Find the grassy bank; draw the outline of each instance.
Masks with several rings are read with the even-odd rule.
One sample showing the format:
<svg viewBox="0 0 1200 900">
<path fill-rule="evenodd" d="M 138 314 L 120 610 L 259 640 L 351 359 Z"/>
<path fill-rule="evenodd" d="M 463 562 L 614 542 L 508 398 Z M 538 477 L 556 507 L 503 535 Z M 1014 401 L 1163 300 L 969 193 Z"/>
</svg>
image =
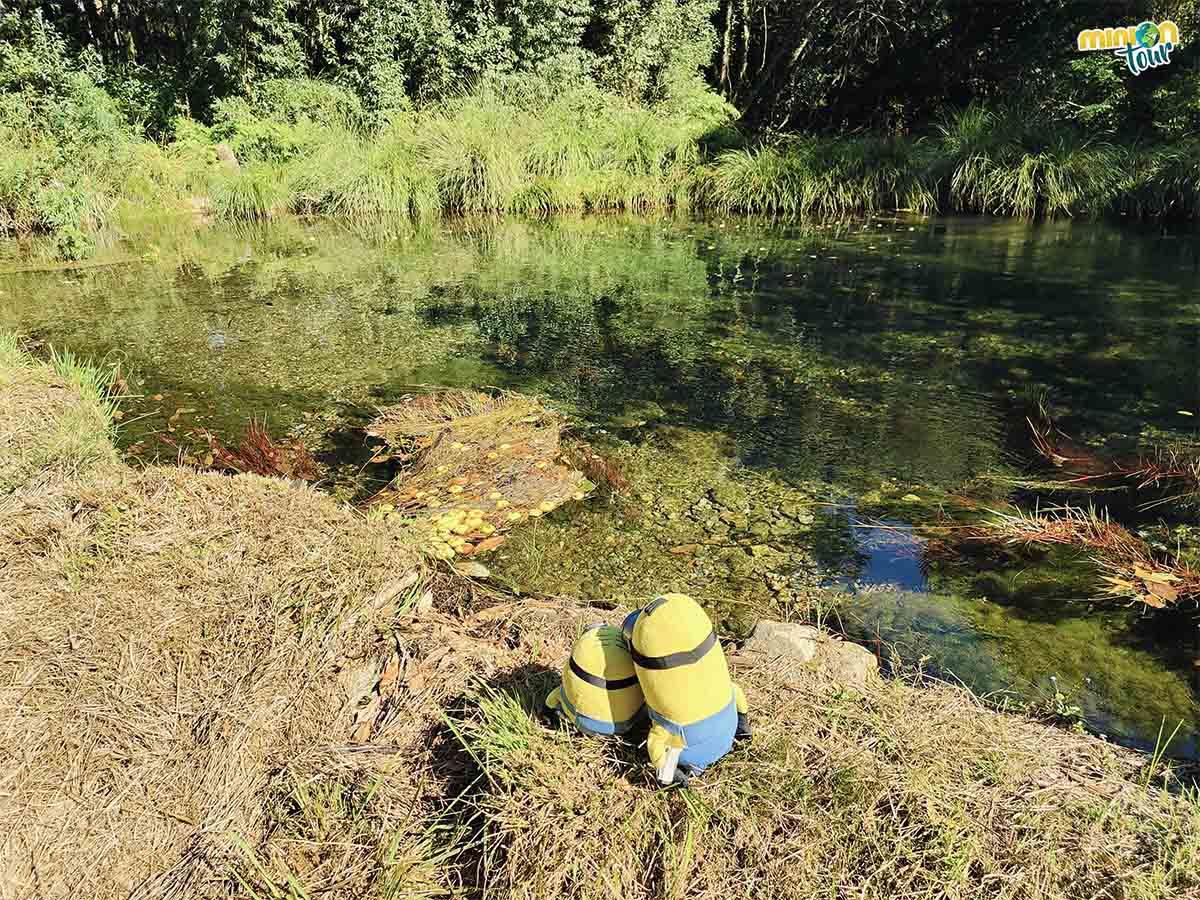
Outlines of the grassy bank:
<svg viewBox="0 0 1200 900">
<path fill-rule="evenodd" d="M 366 127 L 350 98 L 327 86 L 288 82 L 255 105 L 240 99 L 219 102 L 211 127 L 180 119 L 171 142 L 159 144 L 102 123 L 97 139 L 71 147 L 47 132 L 0 128 L 0 235 L 51 234 L 57 255 L 75 259 L 116 238 L 146 236 L 170 221 L 216 219 L 240 223 L 290 214 L 327 216 L 397 235 L 444 215 L 494 214 L 542 216 L 571 211 L 670 210 L 828 218 L 884 209 L 981 213 L 1028 218 L 1118 214 L 1141 218 L 1194 219 L 1200 211 L 1200 144 L 1193 140 L 1173 145 L 1120 145 L 1057 125 L 1037 126 L 1014 114 L 973 107 L 946 116 L 915 137 L 797 135 L 753 142 L 735 130 L 731 111 L 713 94 L 692 94 L 686 102 L 660 107 L 639 106 L 593 88 L 562 92 L 487 88 L 433 108 L 392 112 L 384 124 Z"/>
<path fill-rule="evenodd" d="M 877 681 L 855 688 L 814 670 L 737 657 L 734 665 L 755 709 L 756 737 L 687 792 L 659 792 L 637 748 L 584 740 L 546 726 L 530 711 L 552 682 L 580 622 L 621 616 L 563 601 L 501 603 L 425 566 L 404 528 L 387 529 L 312 489 L 256 476 L 223 476 L 170 467 L 130 468 L 113 453 L 102 381 L 71 360 L 35 363 L 5 337 L 0 356 L 0 754 L 10 762 L 0 795 L 0 896 L 344 898 L 445 896 L 598 897 L 968 897 L 1187 896 L 1199 890 L 1200 804 L 1194 795 L 1164 793 L 1159 765 L 1089 737 L 989 711 L 963 690 Z"/>
</svg>

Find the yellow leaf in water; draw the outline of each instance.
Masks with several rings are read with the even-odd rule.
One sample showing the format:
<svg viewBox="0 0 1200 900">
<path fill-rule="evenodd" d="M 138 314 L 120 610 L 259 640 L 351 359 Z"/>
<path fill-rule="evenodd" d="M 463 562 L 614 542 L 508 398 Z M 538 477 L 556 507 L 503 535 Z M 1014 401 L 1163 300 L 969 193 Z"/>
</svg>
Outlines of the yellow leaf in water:
<svg viewBox="0 0 1200 900">
<path fill-rule="evenodd" d="M 503 443 L 499 446 L 499 450 L 507 450 L 511 448 L 511 444 Z"/>
<path fill-rule="evenodd" d="M 1179 410 L 1177 414 L 1189 417 L 1194 417 L 1195 413 L 1191 411 L 1185 410 Z"/>
<path fill-rule="evenodd" d="M 910 493 L 905 495 L 900 499 L 904 502 L 912 503 L 921 502 L 921 498 L 919 496 L 912 493 Z"/>
<path fill-rule="evenodd" d="M 160 394 L 155 394 L 150 397 L 151 401 L 158 402 L 164 400 L 164 395 Z"/>
<path fill-rule="evenodd" d="M 496 536 L 480 542 L 476 546 L 476 553 L 485 553 L 495 549 L 505 542 L 506 538 L 503 536 Z"/>
<path fill-rule="evenodd" d="M 495 526 L 488 522 L 484 522 L 478 526 L 477 530 L 484 535 L 491 535 L 495 530 Z"/>
<path fill-rule="evenodd" d="M 1181 579 L 1174 575 L 1164 572 L 1155 572 L 1145 577 L 1147 581 L 1166 584 L 1178 583 Z"/>
<path fill-rule="evenodd" d="M 515 511 L 511 513 L 507 517 L 509 521 L 517 521 L 521 519 L 523 515 L 519 512 Z"/>
<path fill-rule="evenodd" d="M 494 460 L 498 458 L 498 453 L 494 452 L 489 452 L 486 457 L 489 460 Z"/>
<path fill-rule="evenodd" d="M 503 495 L 499 492 L 493 491 L 488 495 L 488 499 L 494 500 L 498 500 L 502 499 Z"/>
<path fill-rule="evenodd" d="M 533 509 L 528 512 L 528 516 L 535 518 L 541 517 L 544 513 L 539 509 Z"/>
<path fill-rule="evenodd" d="M 497 500 L 495 505 L 497 510 L 503 509 L 510 505 L 508 501 L 501 499 Z"/>
<path fill-rule="evenodd" d="M 584 499 L 586 495 L 584 492 L 575 492 L 572 496 L 573 500 L 579 501 Z"/>
<path fill-rule="evenodd" d="M 207 453 L 203 458 L 203 462 L 205 466 L 212 466 L 213 464 L 214 458 L 212 453 Z"/>
<path fill-rule="evenodd" d="M 547 468 L 548 464 L 546 461 L 540 461 L 534 465 L 538 470 L 543 470 Z"/>
<path fill-rule="evenodd" d="M 112 414 L 112 418 L 119 421 L 125 417 L 125 413 L 119 410 L 115 410 Z"/>
<path fill-rule="evenodd" d="M 543 501 L 539 506 L 539 508 L 542 512 L 547 513 L 552 512 L 556 508 L 555 504 L 549 501 Z"/>
<path fill-rule="evenodd" d="M 1148 584 L 1148 594 L 1153 596 L 1164 603 L 1175 602 L 1178 598 L 1178 591 L 1173 587 L 1167 584 L 1154 582 Z"/>
<path fill-rule="evenodd" d="M 459 485 L 453 485 L 448 489 L 450 494 L 461 494 L 464 490 L 463 486 Z"/>
<path fill-rule="evenodd" d="M 456 450 L 460 450 L 464 448 L 464 444 L 456 441 L 451 443 L 451 448 Z"/>
</svg>

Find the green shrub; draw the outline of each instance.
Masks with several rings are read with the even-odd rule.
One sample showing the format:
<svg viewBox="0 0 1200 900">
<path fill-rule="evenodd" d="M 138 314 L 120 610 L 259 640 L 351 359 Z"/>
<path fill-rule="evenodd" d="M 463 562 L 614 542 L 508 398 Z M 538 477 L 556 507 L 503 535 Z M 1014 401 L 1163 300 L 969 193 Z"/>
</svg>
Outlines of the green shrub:
<svg viewBox="0 0 1200 900">
<path fill-rule="evenodd" d="M 6 128 L 13 137 L 28 143 L 46 135 L 53 139 L 53 146 L 63 158 L 69 158 L 76 148 L 131 139 L 135 132 L 121 115 L 114 101 L 99 85 L 103 70 L 95 53 L 71 54 L 62 36 L 45 22 L 39 11 L 29 15 L 0 14 L 0 127 Z"/>
<path fill-rule="evenodd" d="M 314 128 L 310 122 L 295 123 L 279 122 L 259 116 L 245 98 L 230 98 L 214 103 L 213 122 L 209 133 L 214 141 L 228 143 L 240 162 L 260 162 L 285 163 L 306 153 L 311 147 Z"/>
<path fill-rule="evenodd" d="M 364 118 L 363 106 L 359 99 L 347 90 L 332 83 L 306 78 L 271 79 L 254 86 L 246 104 L 255 116 L 277 123 L 296 125 L 306 122 L 317 125 L 341 128 L 358 129 L 363 126 Z"/>
</svg>

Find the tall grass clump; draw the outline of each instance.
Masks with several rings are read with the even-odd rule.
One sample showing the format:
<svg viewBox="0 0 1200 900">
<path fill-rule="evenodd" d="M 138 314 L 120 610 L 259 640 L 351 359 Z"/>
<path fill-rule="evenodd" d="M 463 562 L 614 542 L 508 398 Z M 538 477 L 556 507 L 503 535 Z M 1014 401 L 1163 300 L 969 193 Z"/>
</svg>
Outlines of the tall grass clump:
<svg viewBox="0 0 1200 900">
<path fill-rule="evenodd" d="M 451 213 L 494 213 L 507 211 L 526 178 L 521 152 L 522 136 L 514 110 L 501 103 L 487 103 L 482 96 L 466 98 L 449 111 L 424 118 L 419 122 L 422 132 L 417 145 L 421 164 L 428 167 L 436 185 L 442 208 Z"/>
<path fill-rule="evenodd" d="M 393 233 L 405 232 L 414 223 L 428 220 L 438 213 L 440 204 L 433 178 L 416 157 L 412 143 L 399 127 L 392 127 L 371 142 L 346 132 L 336 133 L 318 152 L 297 167 L 291 185 L 291 205 L 296 212 L 331 216 L 360 225 L 381 225 Z"/>
<path fill-rule="evenodd" d="M 1143 218 L 1170 219 L 1200 219 L 1200 137 L 1176 145 L 1141 149 L 1135 154 L 1131 187 L 1118 200 L 1117 205 L 1120 210 Z"/>
<path fill-rule="evenodd" d="M 266 163 L 262 163 L 226 173 L 214 183 L 212 198 L 214 207 L 219 217 L 230 221 L 262 221 L 270 219 L 288 210 L 290 205 L 290 193 L 287 182 L 287 173 L 280 168 Z"/>
<path fill-rule="evenodd" d="M 1113 144 L 1083 136 L 1066 126 L 1032 122 L 1010 110 L 997 112 L 973 103 L 965 109 L 948 114 L 936 128 L 936 170 L 941 179 L 946 206 L 959 211 L 998 214 L 1028 219 L 1101 213 L 1112 205 L 1125 181 L 1129 153 Z"/>
<path fill-rule="evenodd" d="M 728 151 L 718 157 L 707 191 L 713 205 L 724 210 L 823 217 L 836 217 L 888 208 L 904 208 L 927 214 L 936 210 L 936 191 L 925 177 L 920 145 L 901 138 L 831 138 L 805 135 L 750 149 Z"/>
</svg>

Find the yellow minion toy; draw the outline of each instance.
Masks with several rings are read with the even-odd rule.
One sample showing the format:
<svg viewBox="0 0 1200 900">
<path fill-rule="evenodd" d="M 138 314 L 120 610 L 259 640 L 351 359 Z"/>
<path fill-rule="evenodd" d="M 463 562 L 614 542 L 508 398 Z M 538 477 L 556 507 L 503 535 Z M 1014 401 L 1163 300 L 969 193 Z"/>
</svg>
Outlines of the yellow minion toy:
<svg viewBox="0 0 1200 900">
<path fill-rule="evenodd" d="M 546 698 L 546 706 L 585 733 L 600 735 L 622 734 L 638 723 L 644 712 L 643 695 L 625 637 L 621 630 L 613 626 L 596 623 L 587 626 L 575 643 L 562 675 L 561 685 Z"/>
<path fill-rule="evenodd" d="M 745 696 L 739 687 L 732 682 L 722 648 L 705 611 L 689 595 L 666 594 L 626 617 L 623 628 L 652 723 L 646 747 L 661 784 L 686 783 L 688 775 L 697 774 L 729 752 L 736 738 L 750 737 Z"/>
</svg>

